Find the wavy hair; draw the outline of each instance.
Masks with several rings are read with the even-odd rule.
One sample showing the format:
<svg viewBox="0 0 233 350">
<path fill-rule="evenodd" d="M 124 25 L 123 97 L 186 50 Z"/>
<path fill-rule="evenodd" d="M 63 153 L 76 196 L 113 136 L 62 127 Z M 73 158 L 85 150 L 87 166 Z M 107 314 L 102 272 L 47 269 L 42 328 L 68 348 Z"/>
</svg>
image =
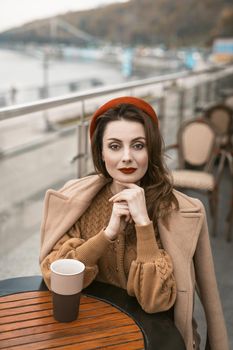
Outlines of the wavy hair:
<svg viewBox="0 0 233 350">
<path fill-rule="evenodd" d="M 148 169 L 144 176 L 141 180 L 140 185 L 144 190 L 145 194 L 148 213 L 151 220 L 156 223 L 158 218 L 161 217 L 165 224 L 168 224 L 167 218 L 173 207 L 178 210 L 178 202 L 173 192 L 173 187 L 169 173 L 164 161 L 163 156 L 164 143 L 158 126 L 145 112 L 130 104 L 121 104 L 100 115 L 96 122 L 96 127 L 91 142 L 92 155 L 94 167 L 97 173 L 102 174 L 105 178 L 110 179 L 111 178 L 106 169 L 105 164 L 102 158 L 103 140 L 104 132 L 108 123 L 112 121 L 121 120 L 135 121 L 141 123 L 144 127 L 145 131 L 148 156 Z"/>
</svg>

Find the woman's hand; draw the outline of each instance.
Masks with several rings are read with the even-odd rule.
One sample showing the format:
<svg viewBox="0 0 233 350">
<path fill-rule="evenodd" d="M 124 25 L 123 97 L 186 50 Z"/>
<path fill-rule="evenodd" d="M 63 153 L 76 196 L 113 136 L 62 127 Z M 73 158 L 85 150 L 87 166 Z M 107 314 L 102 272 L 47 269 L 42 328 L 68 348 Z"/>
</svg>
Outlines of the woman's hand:
<svg viewBox="0 0 233 350">
<path fill-rule="evenodd" d="M 148 216 L 145 198 L 144 189 L 135 184 L 127 183 L 123 183 L 117 182 L 118 184 L 127 187 L 121 191 L 113 196 L 108 200 L 115 204 L 123 202 L 123 203 L 127 203 L 127 207 L 128 213 L 136 225 L 146 225 L 150 223 L 150 220 Z"/>
<path fill-rule="evenodd" d="M 126 225 L 131 219 L 128 206 L 126 202 L 124 201 L 120 201 L 122 202 L 117 202 L 113 203 L 113 205 L 111 217 L 108 225 L 105 230 L 105 233 L 108 239 L 114 240 L 118 234 L 120 232 L 124 229 Z"/>
</svg>

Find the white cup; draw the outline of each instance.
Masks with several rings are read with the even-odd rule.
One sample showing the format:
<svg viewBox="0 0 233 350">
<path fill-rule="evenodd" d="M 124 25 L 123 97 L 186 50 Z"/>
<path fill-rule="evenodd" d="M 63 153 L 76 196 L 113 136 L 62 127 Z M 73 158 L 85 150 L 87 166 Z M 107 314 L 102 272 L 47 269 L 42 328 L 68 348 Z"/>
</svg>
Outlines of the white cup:
<svg viewBox="0 0 233 350">
<path fill-rule="evenodd" d="M 80 300 L 81 292 L 83 288 L 83 282 L 85 266 L 82 262 L 74 259 L 60 259 L 53 262 L 50 267 L 51 271 L 51 288 L 53 296 L 53 313 L 55 319 L 61 322 L 70 322 L 74 320 L 78 317 Z"/>
</svg>

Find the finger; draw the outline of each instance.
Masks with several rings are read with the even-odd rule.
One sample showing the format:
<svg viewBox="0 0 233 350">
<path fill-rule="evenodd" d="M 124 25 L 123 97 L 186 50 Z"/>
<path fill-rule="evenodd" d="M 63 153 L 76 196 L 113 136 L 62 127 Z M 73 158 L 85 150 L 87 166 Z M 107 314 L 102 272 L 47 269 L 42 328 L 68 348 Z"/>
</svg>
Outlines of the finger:
<svg viewBox="0 0 233 350">
<path fill-rule="evenodd" d="M 130 214 L 125 217 L 125 222 L 130 222 L 131 220 L 132 219 Z"/>
<path fill-rule="evenodd" d="M 132 197 L 132 193 L 127 192 L 124 192 L 120 193 L 109 199 L 110 202 L 116 203 L 120 203 L 124 202 L 128 204 L 128 202 Z"/>
<path fill-rule="evenodd" d="M 109 202 L 113 202 L 114 200 L 118 198 L 119 194 L 112 196 L 109 200 Z"/>
<path fill-rule="evenodd" d="M 123 195 L 125 199 L 125 195 L 126 196 L 132 192 L 128 192 L 131 190 L 126 189 L 116 194 L 109 199 L 110 202 L 115 201 L 119 201 L 126 202 L 128 201 L 124 199 L 120 199 L 118 198 L 123 198 L 122 195 Z"/>
<path fill-rule="evenodd" d="M 120 213 L 124 213 L 124 215 L 131 215 L 130 212 L 129 207 L 127 206 L 123 206 L 125 207 L 118 206 L 115 204 L 114 203 L 115 207 L 113 210 L 114 212 L 118 214 Z"/>
<path fill-rule="evenodd" d="M 115 195 L 110 198 L 109 197 L 109 202 L 112 202 L 116 197 L 117 199 L 118 194 Z"/>
<path fill-rule="evenodd" d="M 125 201 L 118 201 L 120 202 L 116 201 L 118 202 L 114 202 L 114 206 L 118 208 L 123 208 L 128 209 L 128 203 Z"/>
<path fill-rule="evenodd" d="M 116 212 L 118 213 L 114 214 L 120 217 L 125 216 L 126 217 L 130 215 L 128 210 L 121 209 L 118 211 Z"/>
<path fill-rule="evenodd" d="M 122 186 L 123 186 L 127 187 L 121 191 L 110 198 L 109 201 L 111 201 L 121 193 L 127 190 L 128 189 L 136 189 L 140 188 L 140 187 L 132 183 L 125 183 L 117 181 L 116 182 L 116 183 Z"/>
<path fill-rule="evenodd" d="M 128 206 L 117 206 L 116 209 L 119 210 L 123 209 L 124 210 L 129 210 Z"/>
</svg>

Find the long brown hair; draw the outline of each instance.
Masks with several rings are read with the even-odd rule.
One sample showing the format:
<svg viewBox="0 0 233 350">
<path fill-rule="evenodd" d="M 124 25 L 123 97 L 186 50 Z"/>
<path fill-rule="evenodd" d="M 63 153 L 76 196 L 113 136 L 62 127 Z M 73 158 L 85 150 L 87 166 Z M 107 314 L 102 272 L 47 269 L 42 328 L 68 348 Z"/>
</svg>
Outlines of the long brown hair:
<svg viewBox="0 0 233 350">
<path fill-rule="evenodd" d="M 144 127 L 145 131 L 148 155 L 148 159 L 149 159 L 147 172 L 141 180 L 140 186 L 144 188 L 148 212 L 151 220 L 155 223 L 160 216 L 167 224 L 167 218 L 173 206 L 178 210 L 178 202 L 173 192 L 173 188 L 168 171 L 163 160 L 163 153 L 164 143 L 157 124 L 144 112 L 131 104 L 120 104 L 104 113 L 103 115 L 99 116 L 96 122 L 96 127 L 91 141 L 92 155 L 94 165 L 96 172 L 102 174 L 105 178 L 109 179 L 111 178 L 106 169 L 105 164 L 102 158 L 103 137 L 106 126 L 109 122 L 123 119 L 126 120 L 140 122 Z"/>
</svg>

